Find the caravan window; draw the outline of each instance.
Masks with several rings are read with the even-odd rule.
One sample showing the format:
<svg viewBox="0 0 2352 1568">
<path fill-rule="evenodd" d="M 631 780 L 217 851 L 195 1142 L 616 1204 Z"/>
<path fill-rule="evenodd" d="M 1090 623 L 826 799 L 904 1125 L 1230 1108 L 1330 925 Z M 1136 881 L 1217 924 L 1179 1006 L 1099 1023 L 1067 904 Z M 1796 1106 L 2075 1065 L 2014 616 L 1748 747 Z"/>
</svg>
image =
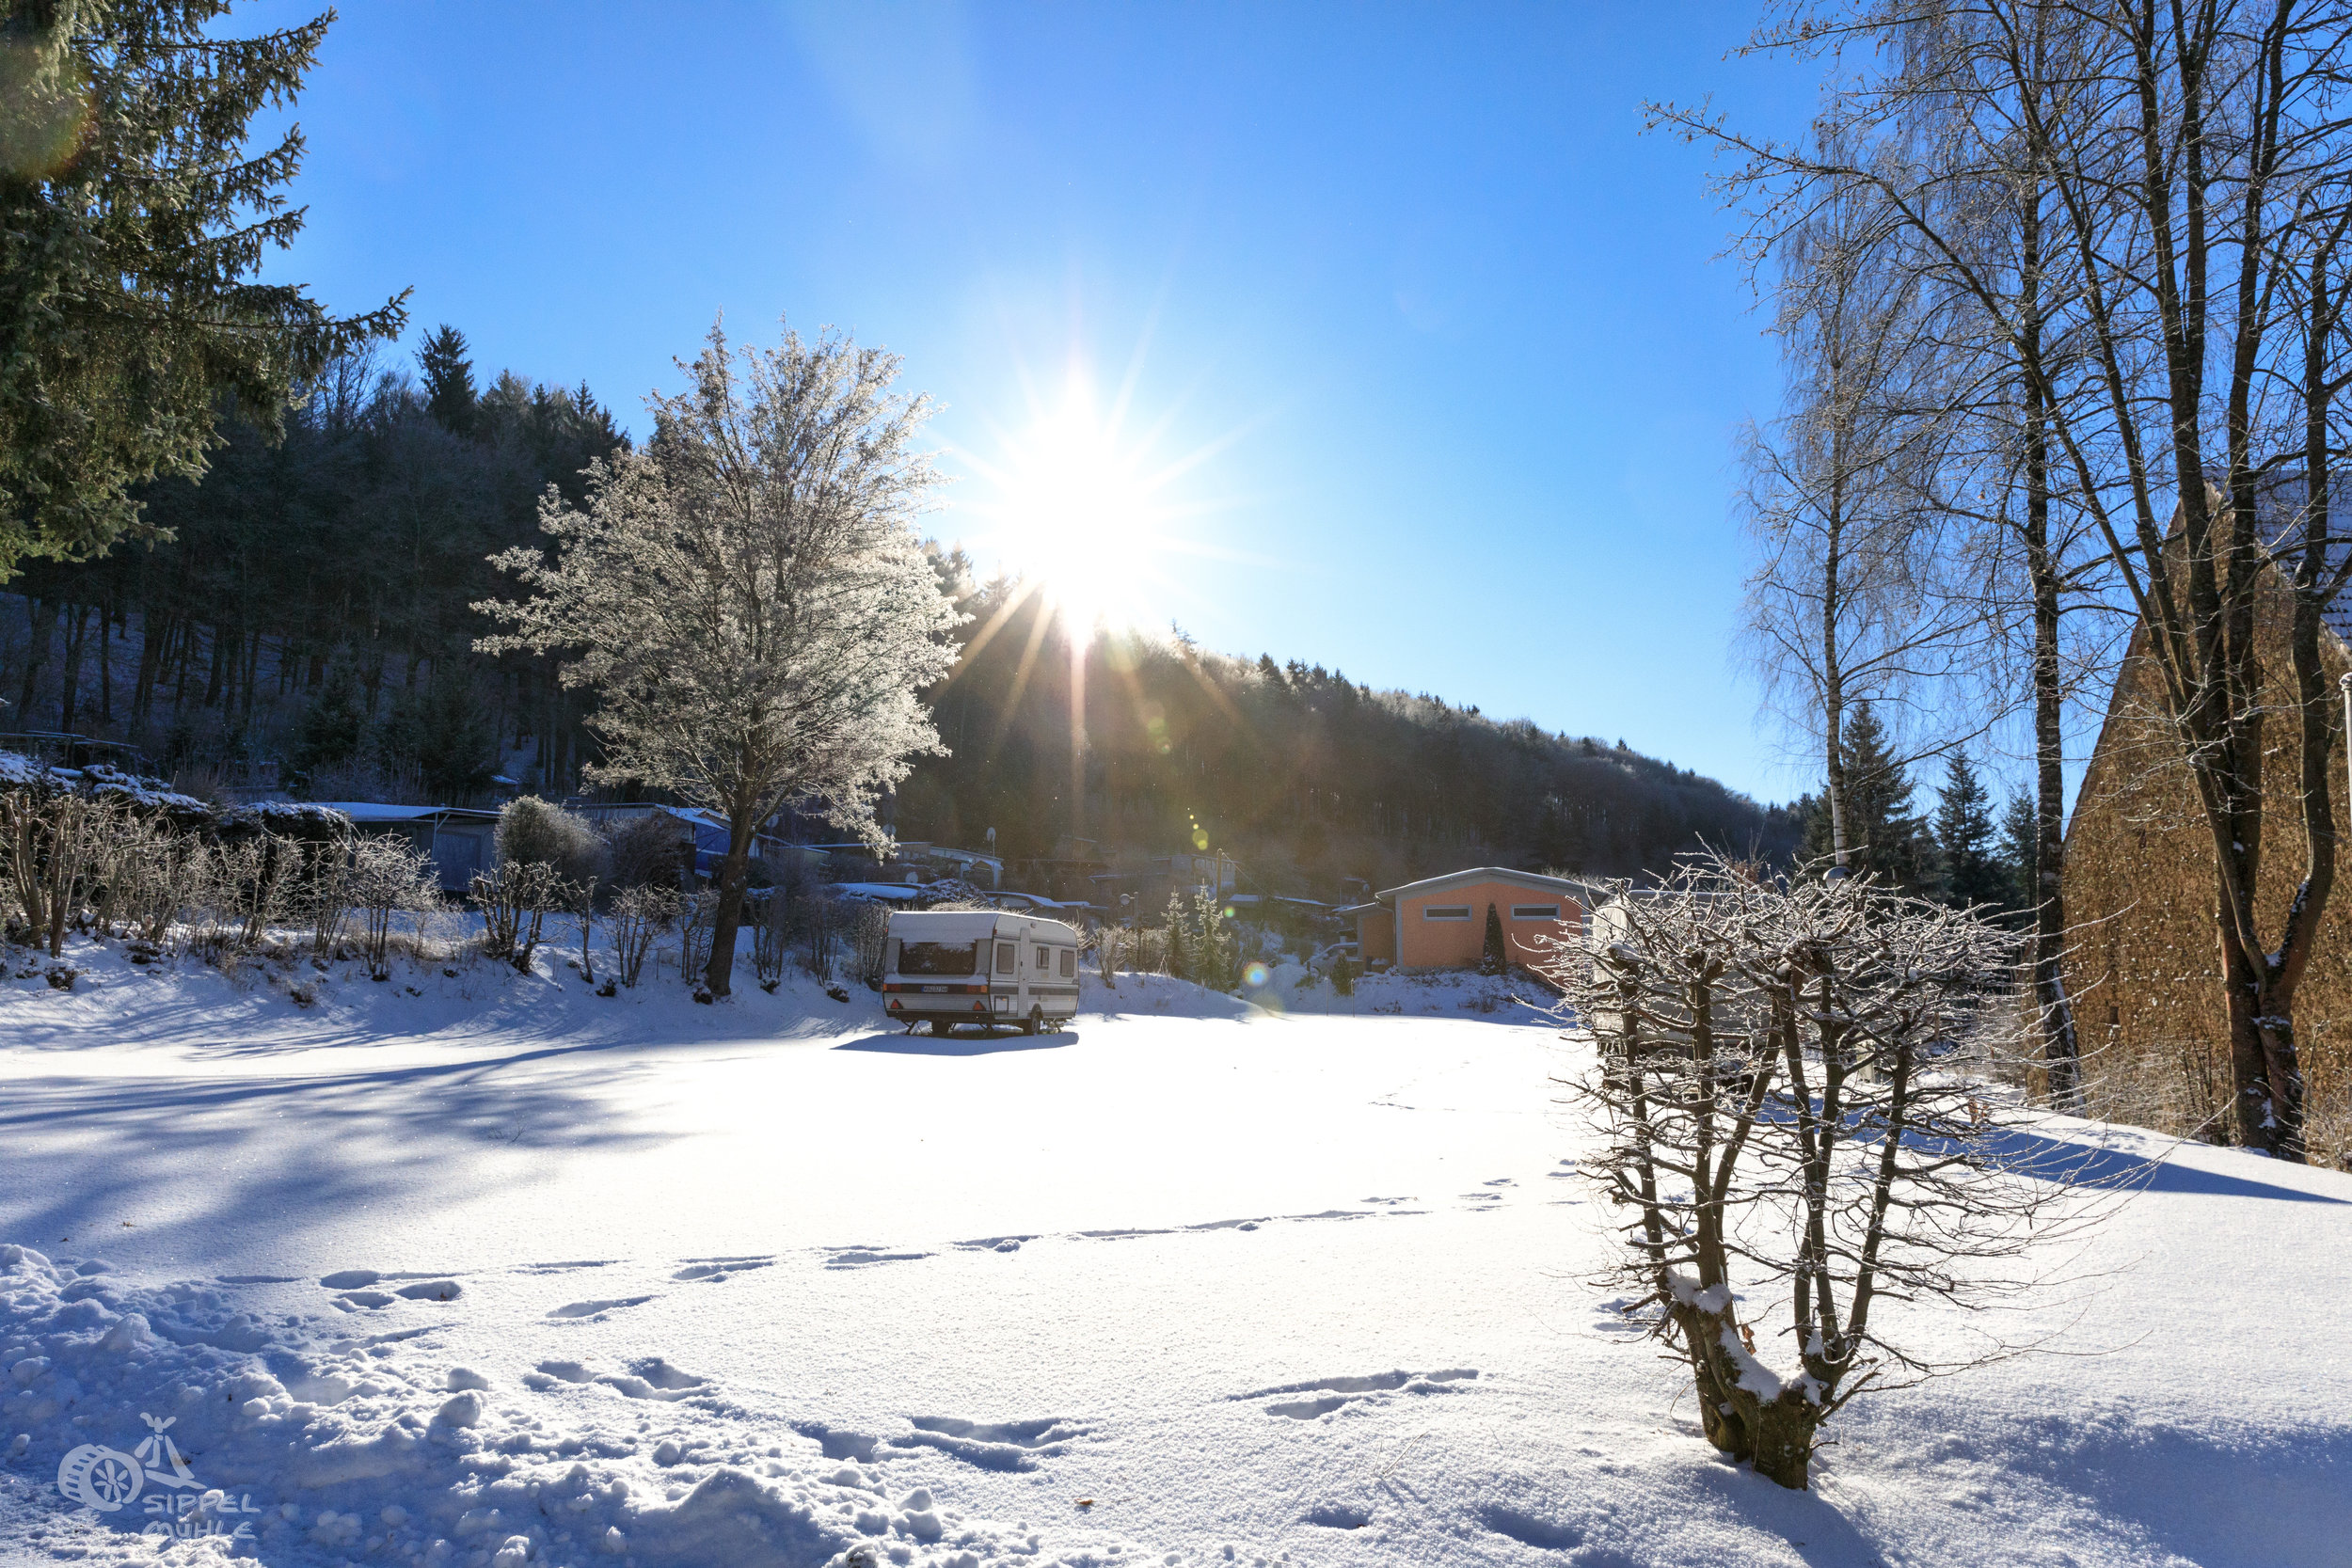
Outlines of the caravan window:
<svg viewBox="0 0 2352 1568">
<path fill-rule="evenodd" d="M 1017 944 L 1013 942 L 998 942 L 995 948 L 995 969 L 998 974 L 1012 974 L 1016 966 Z"/>
<path fill-rule="evenodd" d="M 1074 978 L 1076 955 L 1074 949 L 1063 949 L 1059 958 L 1059 973 L 1062 978 Z"/>
<path fill-rule="evenodd" d="M 1035 955 L 1035 965 L 1041 971 L 1046 971 L 1050 965 L 1049 951 L 1045 946 L 1041 945 L 1036 948 Z"/>
<path fill-rule="evenodd" d="M 959 943 L 911 942 L 901 943 L 898 968 L 899 974 L 945 976 L 968 976 L 976 972 L 978 959 L 978 942 Z"/>
</svg>

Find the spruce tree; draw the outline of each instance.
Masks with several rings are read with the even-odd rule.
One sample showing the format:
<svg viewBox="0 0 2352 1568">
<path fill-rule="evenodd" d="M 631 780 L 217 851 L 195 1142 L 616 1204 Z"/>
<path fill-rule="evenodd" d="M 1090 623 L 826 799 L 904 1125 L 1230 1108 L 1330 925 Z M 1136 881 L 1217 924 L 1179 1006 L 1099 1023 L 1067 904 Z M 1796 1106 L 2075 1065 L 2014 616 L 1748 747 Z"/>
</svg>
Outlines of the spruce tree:
<svg viewBox="0 0 2352 1568">
<path fill-rule="evenodd" d="M 478 403 L 468 342 L 463 333 L 449 324 L 443 324 L 429 337 L 418 354 L 427 412 L 444 428 L 462 436 L 474 434 L 478 420 Z"/>
<path fill-rule="evenodd" d="M 2013 909 L 2029 911 L 2039 906 L 2039 824 L 2035 800 L 2029 793 L 2012 794 L 2004 812 L 2001 829 L 2001 866 L 2009 881 L 2008 894 Z"/>
<path fill-rule="evenodd" d="M 253 117 L 292 103 L 314 60 L 330 16 L 247 39 L 220 36 L 228 0 L 0 0 L 0 581 L 26 557 L 87 561 L 141 522 L 132 487 L 160 474 L 200 477 L 224 406 L 274 435 L 294 388 L 339 355 L 400 329 L 405 293 L 361 316 L 332 318 L 297 285 L 255 281 L 264 253 L 292 242 L 305 215 L 283 199 L 304 149 L 298 128 L 259 152 L 246 146 Z"/>
<path fill-rule="evenodd" d="M 367 737 L 368 720 L 357 673 L 348 657 L 336 657 L 299 720 L 290 760 L 297 771 L 307 777 L 320 768 L 349 762 L 358 755 Z"/>
<path fill-rule="evenodd" d="M 1963 752 L 1954 752 L 1947 760 L 1946 780 L 1938 791 L 1938 803 L 1934 820 L 1939 892 L 1947 903 L 2007 908 L 2012 883 L 1994 851 L 1995 830 L 1990 811 L 1990 797 Z"/>
<path fill-rule="evenodd" d="M 1913 808 L 1913 785 L 1907 772 L 1894 753 L 1883 725 L 1867 703 L 1857 703 L 1849 712 L 1841 736 L 1841 753 L 1846 773 L 1851 869 L 1857 875 L 1872 874 L 1901 891 L 1923 894 L 1936 890 L 1935 847 L 1925 824 Z M 1831 819 L 1826 797 L 1806 796 L 1797 808 L 1804 830 L 1803 853 L 1807 860 L 1827 862 L 1832 852 Z"/>
<path fill-rule="evenodd" d="M 1482 956 L 1478 967 L 1479 974 L 1488 975 L 1500 975 L 1506 970 L 1507 958 L 1503 930 L 1496 905 L 1490 901 L 1486 909 Z"/>
</svg>

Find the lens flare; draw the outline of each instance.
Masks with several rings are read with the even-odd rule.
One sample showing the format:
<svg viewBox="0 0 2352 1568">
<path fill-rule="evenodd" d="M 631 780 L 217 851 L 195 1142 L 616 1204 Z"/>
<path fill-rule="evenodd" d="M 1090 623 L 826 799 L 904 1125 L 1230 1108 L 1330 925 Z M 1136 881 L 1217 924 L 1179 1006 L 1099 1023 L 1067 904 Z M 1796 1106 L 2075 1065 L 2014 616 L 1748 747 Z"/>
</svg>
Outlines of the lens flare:
<svg viewBox="0 0 2352 1568">
<path fill-rule="evenodd" d="M 1247 986 L 1253 989 L 1263 989 L 1270 983 L 1271 973 L 1267 965 L 1261 961 L 1253 961 L 1245 967 L 1243 977 Z"/>
</svg>

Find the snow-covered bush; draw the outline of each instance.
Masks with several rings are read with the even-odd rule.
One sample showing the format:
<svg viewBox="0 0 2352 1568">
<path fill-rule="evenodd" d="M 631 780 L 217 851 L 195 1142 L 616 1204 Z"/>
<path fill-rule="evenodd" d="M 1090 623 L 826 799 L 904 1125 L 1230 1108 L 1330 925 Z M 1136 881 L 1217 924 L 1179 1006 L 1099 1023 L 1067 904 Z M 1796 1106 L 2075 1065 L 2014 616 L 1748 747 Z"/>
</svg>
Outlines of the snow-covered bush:
<svg viewBox="0 0 2352 1568">
<path fill-rule="evenodd" d="M 503 804 L 495 832 L 496 855 L 501 864 L 545 864 L 567 881 L 592 887 L 605 876 L 610 859 L 604 841 L 586 818 L 535 796 L 521 796 Z"/>
<path fill-rule="evenodd" d="M 675 890 L 681 885 L 692 853 L 691 836 L 678 820 L 660 812 L 619 820 L 605 833 L 609 881 L 618 889 L 649 885 Z"/>
<path fill-rule="evenodd" d="M 652 883 L 633 883 L 622 886 L 612 900 L 607 927 L 620 985 L 631 988 L 638 986 L 647 956 L 660 933 L 677 916 L 680 897 L 674 888 Z"/>
<path fill-rule="evenodd" d="M 1781 1484 L 1803 1488 L 1822 1424 L 1855 1395 L 1970 1364 L 1969 1352 L 1932 1358 L 1895 1331 L 1904 1305 L 1928 1298 L 1979 1308 L 2020 1287 L 1997 1269 L 2037 1239 L 2046 1206 L 2067 1190 L 2060 1171 L 2032 1168 L 2034 1142 L 1959 1063 L 1994 1013 L 1983 1004 L 2013 976 L 2015 937 L 1968 913 L 1891 894 L 1868 879 L 1766 880 L 1712 859 L 1692 863 L 1655 889 L 1620 888 L 1596 912 L 1583 942 L 1565 944 L 1546 968 L 1597 1046 L 1597 1067 L 1569 1087 L 1598 1124 L 1602 1149 L 1587 1169 L 1621 1216 L 1622 1259 L 1603 1279 L 1632 1301 L 1625 1309 L 1687 1357 L 1708 1440 Z M 1784 1375 L 1765 1364 L 1776 1338 L 1797 1365 Z"/>
<path fill-rule="evenodd" d="M 373 979 L 388 979 L 390 942 L 395 919 L 402 914 L 420 915 L 439 907 L 438 876 L 429 856 L 403 841 L 387 836 L 366 836 L 356 842 L 344 873 L 346 896 L 361 919 L 363 956 Z"/>
<path fill-rule="evenodd" d="M 517 971 L 527 973 L 548 914 L 570 907 L 578 894 L 578 886 L 563 877 L 551 864 L 539 862 L 502 862 L 494 871 L 474 873 L 469 896 L 484 919 L 484 951 L 492 958 L 511 963 Z"/>
</svg>

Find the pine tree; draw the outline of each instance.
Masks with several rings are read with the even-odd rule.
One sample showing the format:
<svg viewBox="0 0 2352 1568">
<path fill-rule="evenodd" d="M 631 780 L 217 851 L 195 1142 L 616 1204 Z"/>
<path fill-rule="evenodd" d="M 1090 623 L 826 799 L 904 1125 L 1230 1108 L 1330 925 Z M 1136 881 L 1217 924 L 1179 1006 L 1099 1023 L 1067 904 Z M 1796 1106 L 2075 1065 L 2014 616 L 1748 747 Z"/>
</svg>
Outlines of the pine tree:
<svg viewBox="0 0 2352 1568">
<path fill-rule="evenodd" d="M 141 519 L 131 488 L 159 474 L 200 477 L 224 407 L 275 435 L 293 390 L 338 356 L 401 328 L 405 293 L 361 316 L 332 318 L 297 285 L 254 281 L 264 255 L 293 241 L 305 211 L 283 200 L 304 148 L 298 128 L 258 153 L 246 146 L 254 115 L 287 105 L 298 93 L 332 15 L 247 39 L 219 35 L 227 0 L 8 0 L 0 10 L 0 581 L 25 557 L 80 561 L 99 555 Z"/>
<path fill-rule="evenodd" d="M 348 657 L 334 658 L 298 722 L 291 758 L 295 769 L 306 776 L 322 768 L 348 762 L 358 754 L 366 739 L 368 721 L 357 673 Z"/>
<path fill-rule="evenodd" d="M 451 325 L 442 324 L 419 350 L 418 357 L 424 387 L 426 410 L 443 428 L 461 436 L 471 436 L 477 428 L 479 410 L 468 342 L 463 333 Z"/>
<path fill-rule="evenodd" d="M 2009 883 L 2006 892 L 2013 909 L 2030 911 L 2039 906 L 2039 824 L 2035 800 L 2029 793 L 2012 794 L 2004 812 L 2001 829 L 2001 863 Z"/>
<path fill-rule="evenodd" d="M 1990 812 L 1990 797 L 1963 752 L 1955 752 L 1947 758 L 1946 781 L 1940 787 L 1934 823 L 1939 891 L 1945 902 L 2006 908 L 2012 885 L 1994 851 L 1995 830 Z"/>
<path fill-rule="evenodd" d="M 1935 887 L 1935 847 L 1925 824 L 1913 809 L 1913 783 L 1889 745 L 1884 729 L 1867 703 L 1857 703 L 1849 712 L 1840 739 L 1846 775 L 1851 868 L 1857 874 L 1873 874 L 1891 886 L 1912 893 L 1931 893 Z M 1830 819 L 1826 798 L 1821 798 L 1805 816 L 1805 858 L 1826 861 L 1831 852 Z"/>
<path fill-rule="evenodd" d="M 1496 905 L 1490 901 L 1486 910 L 1482 956 L 1478 967 L 1478 973 L 1487 975 L 1501 975 L 1508 966 L 1503 930 Z"/>
</svg>

